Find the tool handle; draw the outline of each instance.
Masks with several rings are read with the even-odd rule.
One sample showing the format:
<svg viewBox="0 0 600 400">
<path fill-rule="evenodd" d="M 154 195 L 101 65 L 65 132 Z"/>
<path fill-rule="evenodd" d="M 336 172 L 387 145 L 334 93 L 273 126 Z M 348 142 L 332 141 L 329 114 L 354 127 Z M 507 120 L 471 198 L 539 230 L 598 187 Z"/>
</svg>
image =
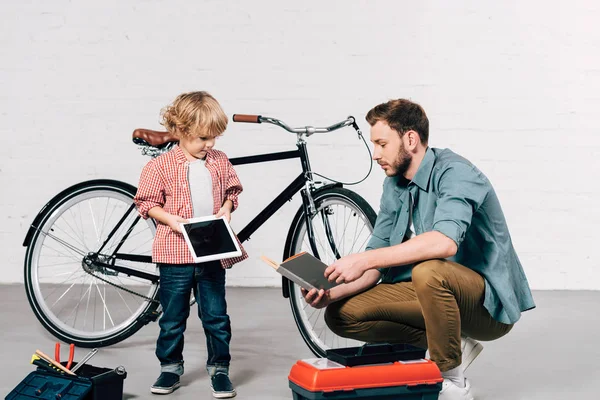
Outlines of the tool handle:
<svg viewBox="0 0 600 400">
<path fill-rule="evenodd" d="M 73 362 L 75 345 L 72 342 L 69 347 L 69 358 L 67 363 L 66 368 L 70 370 Z"/>
<path fill-rule="evenodd" d="M 64 366 L 52 359 L 47 355 L 39 350 L 36 350 L 36 354 L 41 358 L 50 363 L 62 371 L 70 375 L 76 375 L 76 374 L 69 370 L 64 367 Z"/>
<path fill-rule="evenodd" d="M 41 368 L 46 371 L 56 373 L 61 373 L 63 372 L 56 369 L 50 364 L 44 361 L 40 358 L 31 361 L 32 364 L 37 366 Z"/>
</svg>

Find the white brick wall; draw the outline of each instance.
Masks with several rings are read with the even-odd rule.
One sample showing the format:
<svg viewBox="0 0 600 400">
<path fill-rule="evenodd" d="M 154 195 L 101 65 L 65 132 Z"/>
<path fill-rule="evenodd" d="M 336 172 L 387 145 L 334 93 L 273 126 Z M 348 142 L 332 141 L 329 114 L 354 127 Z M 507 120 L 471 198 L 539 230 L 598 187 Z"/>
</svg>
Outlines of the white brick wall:
<svg viewBox="0 0 600 400">
<path fill-rule="evenodd" d="M 423 104 L 431 120 L 431 145 L 450 148 L 474 161 L 491 179 L 503 204 L 514 241 L 533 288 L 539 289 L 599 289 L 600 274 L 595 250 L 600 213 L 596 203 L 599 187 L 600 57 L 600 6 L 594 1 L 546 2 L 392 2 L 338 1 L 279 2 L 271 1 L 113 1 L 91 2 L 0 1 L 0 136 L 1 282 L 22 282 L 23 239 L 29 224 L 48 199 L 67 186 L 91 178 L 113 178 L 136 184 L 141 167 L 147 161 L 130 141 L 131 130 L 138 127 L 159 129 L 158 110 L 182 91 L 203 89 L 214 93 L 228 113 L 257 113 L 281 118 L 293 125 L 325 125 L 354 114 L 367 132 L 364 116 L 371 106 L 391 98 L 408 97 Z M 280 258 L 286 231 L 298 204 L 297 198 L 258 231 L 247 246 L 252 258 L 230 272 L 230 285 L 279 285 L 279 277 L 257 259 L 261 253 Z M 240 211 L 234 214 L 234 227 L 239 229 L 298 173 L 294 161 L 238 168 L 245 187 Z M 364 152 L 350 129 L 309 141 L 314 169 L 347 180 L 359 178 L 365 171 Z M 272 127 L 232 124 L 218 145 L 231 156 L 294 149 L 294 138 Z M 356 188 L 376 209 L 383 174 L 377 169 L 366 183 Z"/>
</svg>

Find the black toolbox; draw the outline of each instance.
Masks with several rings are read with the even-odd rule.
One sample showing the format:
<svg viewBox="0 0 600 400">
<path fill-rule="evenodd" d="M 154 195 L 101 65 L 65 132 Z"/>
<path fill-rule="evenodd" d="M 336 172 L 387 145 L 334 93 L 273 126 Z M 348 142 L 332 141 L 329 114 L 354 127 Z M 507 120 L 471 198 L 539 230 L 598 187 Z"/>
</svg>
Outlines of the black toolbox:
<svg viewBox="0 0 600 400">
<path fill-rule="evenodd" d="M 98 367 L 86 364 L 79 369 L 76 376 L 49 371 L 39 368 L 31 373 L 5 397 L 5 400 L 22 400 L 29 399 L 52 400 L 121 400 L 123 396 L 123 385 L 127 374 L 124 368 L 120 366 L 114 369 Z"/>
<path fill-rule="evenodd" d="M 326 358 L 339 363 L 345 366 L 351 366 L 392 362 L 397 361 L 401 361 L 423 359 L 427 350 L 407 344 L 393 344 L 383 343 L 381 344 L 370 344 L 359 347 L 339 348 L 326 350 Z"/>
</svg>

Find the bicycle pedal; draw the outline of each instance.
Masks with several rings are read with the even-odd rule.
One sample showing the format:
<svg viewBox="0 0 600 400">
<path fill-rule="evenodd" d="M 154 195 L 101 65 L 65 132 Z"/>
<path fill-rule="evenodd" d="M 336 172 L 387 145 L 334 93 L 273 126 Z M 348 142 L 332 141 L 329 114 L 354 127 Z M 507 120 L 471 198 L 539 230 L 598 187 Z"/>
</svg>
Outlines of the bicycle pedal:
<svg viewBox="0 0 600 400">
<path fill-rule="evenodd" d="M 162 313 L 162 311 L 154 310 L 154 311 L 145 313 L 140 317 L 140 321 L 144 323 L 144 324 L 148 324 L 150 322 L 155 322 Z"/>
</svg>

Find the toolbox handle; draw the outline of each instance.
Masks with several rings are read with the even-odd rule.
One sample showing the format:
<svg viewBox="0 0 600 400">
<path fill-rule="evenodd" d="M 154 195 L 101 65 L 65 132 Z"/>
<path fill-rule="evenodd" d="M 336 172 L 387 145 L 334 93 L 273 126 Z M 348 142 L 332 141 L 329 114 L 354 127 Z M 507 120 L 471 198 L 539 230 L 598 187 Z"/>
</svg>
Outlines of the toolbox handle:
<svg viewBox="0 0 600 400">
<path fill-rule="evenodd" d="M 75 382 L 71 381 L 63 388 L 63 390 L 57 393 L 56 394 L 55 396 L 57 400 L 60 400 L 65 395 L 69 392 L 74 383 Z"/>
<path fill-rule="evenodd" d="M 339 389 L 335 390 L 321 392 L 323 397 L 328 397 L 332 396 L 336 397 L 340 395 L 347 395 L 345 394 L 351 395 L 349 394 L 354 395 L 355 393 L 355 389 Z"/>
</svg>

